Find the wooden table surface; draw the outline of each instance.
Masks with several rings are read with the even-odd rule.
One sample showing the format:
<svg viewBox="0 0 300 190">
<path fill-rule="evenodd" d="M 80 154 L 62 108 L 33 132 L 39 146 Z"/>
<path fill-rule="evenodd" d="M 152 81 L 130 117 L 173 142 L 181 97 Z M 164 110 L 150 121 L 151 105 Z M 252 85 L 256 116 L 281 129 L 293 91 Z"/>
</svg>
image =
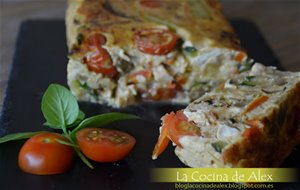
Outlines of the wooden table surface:
<svg viewBox="0 0 300 190">
<path fill-rule="evenodd" d="M 236 0 L 221 0 L 224 7 L 225 14 L 230 18 L 243 18 L 251 20 L 256 23 L 269 44 L 281 62 L 284 68 L 291 71 L 300 71 L 300 0 L 246 0 L 242 1 Z M 0 3 L 0 109 L 1 111 L 4 95 L 4 93 L 11 67 L 12 59 L 16 37 L 20 23 L 24 20 L 31 19 L 43 19 L 64 18 L 66 6 L 65 0 L 1 0 Z"/>
</svg>

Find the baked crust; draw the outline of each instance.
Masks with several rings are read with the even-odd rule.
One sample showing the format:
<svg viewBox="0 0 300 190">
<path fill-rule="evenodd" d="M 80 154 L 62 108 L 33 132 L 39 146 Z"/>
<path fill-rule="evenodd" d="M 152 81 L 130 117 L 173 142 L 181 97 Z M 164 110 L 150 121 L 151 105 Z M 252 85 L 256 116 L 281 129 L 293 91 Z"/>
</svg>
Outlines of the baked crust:
<svg viewBox="0 0 300 190">
<path fill-rule="evenodd" d="M 68 0 L 68 9 L 66 15 L 66 21 L 68 45 L 70 51 L 77 42 L 78 34 L 85 35 L 94 30 L 105 32 L 112 32 L 117 39 L 120 36 L 114 43 L 125 46 L 132 43 L 132 35 L 134 31 L 140 27 L 142 28 L 160 25 L 165 25 L 171 28 L 175 28 L 185 41 L 191 41 L 197 47 L 203 48 L 207 46 L 234 49 L 235 50 L 242 50 L 239 40 L 229 23 L 225 18 L 221 7 L 218 2 L 213 0 L 201 1 L 189 1 L 173 0 L 163 1 L 162 6 L 154 9 L 142 6 L 135 0 L 120 1 L 108 0 Z"/>
<path fill-rule="evenodd" d="M 300 144 L 300 101 L 299 97 L 300 91 L 300 81 L 296 86 L 287 93 L 282 99 L 277 109 L 273 109 L 270 113 L 260 119 L 261 123 L 263 123 L 263 127 L 255 134 L 255 138 L 250 139 L 243 138 L 226 149 L 223 154 L 223 159 L 225 164 L 230 164 L 234 167 L 275 167 L 280 166 L 285 159 L 292 151 L 294 147 Z"/>
<path fill-rule="evenodd" d="M 172 141 L 177 145 L 175 152 L 182 162 L 191 167 L 279 167 L 292 151 L 294 147 L 300 144 L 300 73 L 279 71 L 272 67 L 266 67 L 256 62 L 250 70 L 242 73 L 226 81 L 224 85 L 219 88 L 207 93 L 190 104 L 183 112 L 190 124 L 199 129 L 200 133 L 195 134 L 177 130 L 177 137 L 173 134 L 180 125 L 184 127 L 184 123 L 174 122 L 180 120 L 182 116 L 173 114 L 172 119 L 167 113 L 163 120 L 159 142 L 162 142 L 163 137 L 167 138 Z M 154 159 L 162 152 L 160 151 L 154 151 Z M 157 143 L 155 150 L 160 150 L 161 144 Z M 169 120 L 165 121 L 166 116 Z"/>
<path fill-rule="evenodd" d="M 239 72 L 240 65 L 246 62 L 247 56 L 240 47 L 240 43 L 232 28 L 224 16 L 220 4 L 213 0 L 188 0 L 184 1 L 180 0 L 148 1 L 158 3 L 159 7 L 148 7 L 143 5 L 144 0 L 69 0 L 66 18 L 67 37 L 69 52 L 68 75 L 68 83 L 71 90 L 78 100 L 99 103 L 106 103 L 115 107 L 121 107 L 146 101 L 163 101 L 179 103 L 189 103 L 207 91 L 217 86 L 219 82 L 225 80 Z M 170 43 L 157 42 L 156 46 L 145 47 L 149 52 L 142 50 L 147 43 L 136 40 L 136 36 L 140 36 L 142 31 L 152 31 L 154 30 L 169 34 L 167 40 L 171 39 Z M 102 55 L 96 53 L 89 40 L 96 36 L 102 36 L 105 42 L 101 46 Z M 114 74 L 105 73 L 102 62 L 104 55 L 110 63 L 109 67 Z M 90 65 L 92 58 L 96 65 Z M 147 40 L 151 41 L 151 36 L 147 36 Z M 101 58 L 96 60 L 97 56 Z"/>
</svg>

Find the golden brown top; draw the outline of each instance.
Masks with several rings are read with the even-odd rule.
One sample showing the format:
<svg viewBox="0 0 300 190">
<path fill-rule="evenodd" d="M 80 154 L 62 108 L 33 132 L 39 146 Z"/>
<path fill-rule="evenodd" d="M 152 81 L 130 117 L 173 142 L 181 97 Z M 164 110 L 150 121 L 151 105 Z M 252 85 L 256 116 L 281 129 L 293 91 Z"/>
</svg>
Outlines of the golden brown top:
<svg viewBox="0 0 300 190">
<path fill-rule="evenodd" d="M 149 0 L 70 0 L 69 5 L 69 9 L 72 3 L 76 3 L 72 10 L 74 14 L 71 21 L 73 26 L 77 26 L 76 35 L 68 32 L 68 36 L 78 37 L 79 32 L 84 36 L 90 32 L 95 30 L 113 35 L 114 41 L 107 43 L 108 46 L 116 44 L 122 48 L 129 48 L 133 46 L 133 34 L 137 29 L 146 28 L 166 27 L 175 32 L 185 41 L 190 41 L 196 48 L 208 47 L 221 47 L 240 50 L 240 43 L 228 21 L 224 17 L 220 4 L 214 0 L 167 0 L 163 1 Z"/>
</svg>

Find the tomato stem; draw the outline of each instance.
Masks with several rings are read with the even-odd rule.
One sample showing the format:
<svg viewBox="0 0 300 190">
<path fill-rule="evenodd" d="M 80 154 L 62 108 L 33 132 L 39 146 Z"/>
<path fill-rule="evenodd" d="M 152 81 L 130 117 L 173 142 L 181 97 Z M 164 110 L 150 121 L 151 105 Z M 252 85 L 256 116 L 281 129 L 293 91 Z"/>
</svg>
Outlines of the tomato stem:
<svg viewBox="0 0 300 190">
<path fill-rule="evenodd" d="M 65 126 L 63 128 L 62 126 L 63 133 L 66 135 L 64 136 L 68 136 L 68 133 Z"/>
<path fill-rule="evenodd" d="M 78 148 L 80 147 L 76 144 L 67 142 L 62 140 L 56 139 L 55 139 L 58 143 L 69 146 L 76 148 Z"/>
<path fill-rule="evenodd" d="M 76 142 L 72 139 L 70 135 L 66 133 L 66 135 L 65 135 L 67 139 L 71 142 L 70 144 L 76 145 L 71 147 L 75 148 L 74 149 L 76 153 L 79 157 L 89 168 L 94 169 L 93 165 L 89 162 L 87 158 L 82 154 Z"/>
<path fill-rule="evenodd" d="M 94 169 L 93 165 L 88 161 L 86 157 L 82 154 L 78 148 L 74 148 L 75 151 L 79 157 L 89 168 Z"/>
</svg>

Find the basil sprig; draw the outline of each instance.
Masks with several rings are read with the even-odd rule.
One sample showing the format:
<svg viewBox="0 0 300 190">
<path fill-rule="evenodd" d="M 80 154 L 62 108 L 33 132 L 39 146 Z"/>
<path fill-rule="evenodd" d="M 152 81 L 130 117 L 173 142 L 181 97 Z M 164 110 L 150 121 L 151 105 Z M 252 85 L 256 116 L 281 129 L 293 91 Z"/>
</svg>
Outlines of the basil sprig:
<svg viewBox="0 0 300 190">
<path fill-rule="evenodd" d="M 102 114 L 86 118 L 85 117 L 85 113 L 79 109 L 79 106 L 76 99 L 70 91 L 66 88 L 58 84 L 50 84 L 43 96 L 41 104 L 41 109 L 45 119 L 46 119 L 45 126 L 55 129 L 62 129 L 63 135 L 70 141 L 68 142 L 58 140 L 59 143 L 69 146 L 73 147 L 75 151 L 79 157 L 88 167 L 93 168 L 91 164 L 88 160 L 81 152 L 78 145 L 77 145 L 75 136 L 77 132 L 81 129 L 88 127 L 101 127 L 115 121 L 131 119 L 140 119 L 140 117 L 134 115 L 123 113 L 114 112 Z M 38 134 L 48 132 L 46 131 L 39 131 L 35 132 L 27 132 L 11 134 L 4 136 L 0 138 L 0 143 L 2 143 L 15 140 L 26 139 Z"/>
<path fill-rule="evenodd" d="M 69 90 L 62 86 L 55 84 L 51 84 L 46 91 L 43 96 L 41 108 L 43 114 L 48 124 L 54 128 L 60 128 L 64 130 L 66 130 L 69 126 L 75 122 L 79 115 L 79 107 L 77 103 L 76 99 L 69 91 Z"/>
</svg>

